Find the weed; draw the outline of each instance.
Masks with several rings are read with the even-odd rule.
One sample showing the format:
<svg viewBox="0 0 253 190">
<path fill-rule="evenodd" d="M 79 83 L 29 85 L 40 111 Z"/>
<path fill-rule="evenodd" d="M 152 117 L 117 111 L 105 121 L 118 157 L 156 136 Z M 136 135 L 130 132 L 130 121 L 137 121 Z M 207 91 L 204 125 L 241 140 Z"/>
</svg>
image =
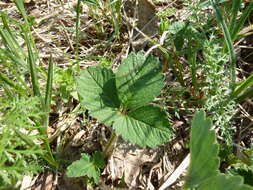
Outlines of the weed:
<svg viewBox="0 0 253 190">
<path fill-rule="evenodd" d="M 161 66 L 157 58 L 151 56 L 146 59 L 143 52 L 140 52 L 136 54 L 132 53 L 125 59 L 123 64 L 119 68 L 117 73 L 115 74 L 110 70 L 99 66 L 95 67 L 91 67 L 81 72 L 80 77 L 77 78 L 78 93 L 80 94 L 82 104 L 90 111 L 90 115 L 98 119 L 98 121 L 103 123 L 106 125 L 112 125 L 117 135 L 121 135 L 124 139 L 142 146 L 154 147 L 168 141 L 171 135 L 170 129 L 168 128 L 169 124 L 165 113 L 158 107 L 152 104 L 148 104 L 157 96 L 159 95 L 163 86 L 163 76 L 161 73 Z"/>
<path fill-rule="evenodd" d="M 99 66 L 95 67 L 91 67 L 81 72 L 81 73 L 77 80 L 78 91 L 83 105 L 90 111 L 90 115 L 98 119 L 98 120 L 106 125 L 113 125 L 116 134 L 112 134 L 111 138 L 104 151 L 105 156 L 108 156 L 118 135 L 122 136 L 124 139 L 141 146 L 145 146 L 154 147 L 168 141 L 171 136 L 171 130 L 168 128 L 169 124 L 166 114 L 162 111 L 160 107 L 150 103 L 160 92 L 163 86 L 163 77 L 161 73 L 161 67 L 159 61 L 154 57 L 150 56 L 146 58 L 143 51 L 138 53 L 132 53 L 122 62 L 124 62 L 118 69 L 117 73 L 115 74 L 110 70 L 104 67 Z M 98 157 L 95 152 L 91 159 L 88 154 L 83 154 L 81 159 L 71 164 L 68 168 L 67 176 L 74 177 L 87 176 L 94 179 L 95 183 L 98 183 L 100 174 L 99 169 L 103 165 L 97 166 L 97 162 L 102 162 L 104 158 Z"/>
<path fill-rule="evenodd" d="M 70 177 L 78 177 L 87 176 L 94 181 L 95 185 L 96 184 L 100 181 L 99 176 L 100 178 L 100 169 L 105 167 L 104 159 L 104 155 L 100 152 L 95 152 L 91 157 L 87 154 L 83 154 L 81 155 L 81 159 L 72 163 L 67 169 L 67 175 Z"/>
<path fill-rule="evenodd" d="M 44 114 L 39 108 L 40 102 L 38 98 L 34 97 L 35 98 L 27 97 L 19 98 L 14 96 L 12 99 L 4 97 L 0 97 L 0 141 L 0 151 L 1 155 L 0 160 L 0 180 L 1 188 L 10 185 L 15 184 L 25 175 L 30 175 L 37 172 L 42 170 L 42 165 L 41 167 L 40 162 L 41 156 L 46 152 L 39 146 L 44 140 L 45 136 L 41 135 L 39 132 L 40 125 L 36 123 Z"/>
<path fill-rule="evenodd" d="M 122 4 L 122 0 L 113 0 L 115 1 L 108 0 L 104 1 L 100 0 L 79 0 L 78 2 L 82 1 L 83 2 L 87 4 L 90 7 L 89 12 L 90 10 L 90 15 L 94 20 L 93 22 L 95 23 L 94 26 L 96 29 L 98 33 L 98 35 L 101 34 L 105 33 L 105 30 L 104 25 L 101 21 L 101 16 L 109 21 L 109 22 L 113 27 L 114 31 L 113 38 L 118 38 L 120 33 L 119 34 L 122 23 L 121 8 Z"/>
<path fill-rule="evenodd" d="M 215 141 L 216 141 L 215 132 L 211 130 L 212 124 L 211 120 L 206 118 L 204 111 L 200 111 L 195 114 L 192 123 L 190 149 L 190 165 L 188 171 L 188 173 L 184 187 L 184 189 L 190 189 L 194 188 L 206 190 L 217 189 L 217 190 L 244 189 L 251 190 L 253 187 L 248 185 L 243 184 L 243 180 L 242 177 L 225 175 L 218 171 L 219 165 L 218 150 L 218 146 Z"/>
<path fill-rule="evenodd" d="M 29 120 L 33 121 L 39 136 L 42 136 L 41 141 L 38 146 L 34 141 L 34 137 L 30 136 L 30 132 L 26 135 L 20 130 L 27 125 L 32 126 L 25 123 L 22 127 L 22 123 L 10 124 L 6 125 L 14 125 L 19 129 L 12 129 L 18 137 L 22 139 L 24 143 L 26 143 L 29 148 L 34 147 L 36 149 L 47 150 L 40 154 L 40 156 L 53 166 L 57 167 L 57 165 L 52 154 L 47 137 L 46 129 L 48 125 L 50 107 L 51 107 L 52 84 L 53 76 L 53 66 L 52 59 L 49 60 L 49 63 L 45 95 L 42 95 L 41 88 L 38 81 L 39 80 L 37 63 L 38 59 L 38 55 L 33 38 L 32 37 L 30 29 L 30 24 L 23 5 L 22 1 L 15 1 L 16 5 L 20 12 L 23 18 L 25 23 L 16 25 L 17 29 L 16 33 L 19 33 L 19 37 L 22 37 L 27 46 L 27 52 L 23 50 L 19 44 L 11 26 L 5 14 L 1 14 L 4 26 L 0 26 L 1 38 L 6 49 L 2 51 L 1 62 L 6 65 L 5 71 L 0 74 L 2 83 L 7 97 L 12 100 L 25 107 L 23 100 L 31 99 L 31 101 L 35 98 L 39 101 L 40 105 L 32 105 L 36 107 L 40 110 L 40 118 L 37 116 L 31 116 L 27 113 L 23 115 L 23 119 Z M 31 82 L 30 87 L 26 84 L 28 76 L 31 76 Z M 11 115 L 4 115 L 3 118 L 7 119 Z M 11 110 L 16 105 L 10 105 Z M 9 135 L 14 132 L 8 131 Z M 12 116 L 16 117 L 14 111 Z M 38 111 L 35 107 L 34 112 Z M 17 149 L 13 149 L 14 153 Z M 33 104 L 31 102 L 26 104 Z M 15 119 L 14 120 L 20 121 L 21 120 Z M 12 67 L 15 67 L 14 71 Z M 10 97 L 15 97 L 14 99 Z"/>
<path fill-rule="evenodd" d="M 243 184 L 243 180 L 235 175 L 242 175 L 246 184 L 252 185 L 252 149 L 247 149 L 236 156 L 232 153 L 234 128 L 233 117 L 236 111 L 236 104 L 252 97 L 253 93 L 253 75 L 248 76 L 244 81 L 236 84 L 236 56 L 233 43 L 244 36 L 240 31 L 245 24 L 253 8 L 253 2 L 249 2 L 247 8 L 242 0 L 217 0 L 199 1 L 191 0 L 180 2 L 180 9 L 186 10 L 187 16 L 177 21 L 172 21 L 178 10 L 173 7 L 168 8 L 157 14 L 161 20 L 160 27 L 161 43 L 144 34 L 146 38 L 155 45 L 147 52 L 130 53 L 115 73 L 110 69 L 114 63 L 113 59 L 119 55 L 106 56 L 107 52 L 100 56 L 88 56 L 82 59 L 99 61 L 100 65 L 81 70 L 81 56 L 89 54 L 96 45 L 89 43 L 89 53 L 81 54 L 81 18 L 83 3 L 87 4 L 90 24 L 87 30 L 96 38 L 106 40 L 106 44 L 98 44 L 99 47 L 109 47 L 113 40 L 119 41 L 119 47 L 123 47 L 121 39 L 121 29 L 124 23 L 121 12 L 124 0 L 77 0 L 76 13 L 74 43 L 69 39 L 74 55 L 67 55 L 74 58 L 72 66 L 64 70 L 54 65 L 52 55 L 48 61 L 47 71 L 39 65 L 40 60 L 32 29 L 35 19 L 28 17 L 22 0 L 13 0 L 22 18 L 20 22 L 9 18 L 5 13 L 1 12 L 0 36 L 1 40 L 0 59 L 0 156 L 0 189 L 16 188 L 23 175 L 32 175 L 42 170 L 47 165 L 62 170 L 60 159 L 56 160 L 50 146 L 57 135 L 52 138 L 48 139 L 46 130 L 49 124 L 49 114 L 51 110 L 51 102 L 57 98 L 57 102 L 70 104 L 70 98 L 75 97 L 75 103 L 78 99 L 80 103 L 69 115 L 77 115 L 81 112 L 80 105 L 89 111 L 89 115 L 107 126 L 112 126 L 113 130 L 110 138 L 102 151 L 97 151 L 93 154 L 82 153 L 81 158 L 68 166 L 66 174 L 70 177 L 77 177 L 86 176 L 92 185 L 100 183 L 101 170 L 105 167 L 105 159 L 109 158 L 114 145 L 119 135 L 125 140 L 143 147 L 155 147 L 165 143 L 172 138 L 169 117 L 157 102 L 166 102 L 165 108 L 172 104 L 177 119 L 187 118 L 189 113 L 193 113 L 197 109 L 202 107 L 213 120 L 213 124 L 206 116 L 204 111 L 196 112 L 192 122 L 190 148 L 191 161 L 184 189 L 228 189 L 232 187 L 238 189 L 252 189 L 252 187 Z M 170 68 L 176 81 L 166 80 L 167 84 L 163 97 L 155 99 L 164 87 L 164 78 L 159 60 L 153 56 L 147 56 L 153 48 L 158 48 L 163 53 L 165 62 L 164 71 Z M 218 133 L 225 141 L 220 152 L 221 161 L 230 167 L 222 174 L 219 170 L 220 164 L 215 134 L 211 127 L 218 129 Z M 70 141 L 65 137 L 57 144 L 56 152 L 60 153 L 64 151 L 63 143 Z M 182 106 L 186 111 L 181 115 Z M 87 125 L 91 126 L 91 122 L 87 120 Z M 124 185 L 124 176 L 120 182 Z"/>
<path fill-rule="evenodd" d="M 53 96 L 53 97 L 57 97 L 57 99 L 66 103 L 70 100 L 70 97 L 75 97 L 73 98 L 78 99 L 76 92 L 74 77 L 73 76 L 76 69 L 73 67 L 64 70 L 58 67 L 55 67 L 54 73 L 55 72 L 54 82 L 55 88 L 59 89 Z"/>
<path fill-rule="evenodd" d="M 227 81 L 229 80 L 229 74 L 226 70 L 226 64 L 229 58 L 227 55 L 222 52 L 223 47 L 213 35 L 212 35 L 208 41 L 204 44 L 203 55 L 206 61 L 202 67 L 206 75 L 205 83 L 205 87 L 202 88 L 208 96 L 206 99 L 204 106 L 207 112 L 213 114 L 213 118 L 215 118 L 215 126 L 220 127 L 222 136 L 227 140 L 227 143 L 231 143 L 232 139 L 233 129 L 231 126 L 231 119 L 234 115 L 234 111 L 235 103 L 231 101 L 225 105 L 223 104 L 224 100 L 228 99 L 230 96 L 231 90 L 229 86 Z"/>
</svg>

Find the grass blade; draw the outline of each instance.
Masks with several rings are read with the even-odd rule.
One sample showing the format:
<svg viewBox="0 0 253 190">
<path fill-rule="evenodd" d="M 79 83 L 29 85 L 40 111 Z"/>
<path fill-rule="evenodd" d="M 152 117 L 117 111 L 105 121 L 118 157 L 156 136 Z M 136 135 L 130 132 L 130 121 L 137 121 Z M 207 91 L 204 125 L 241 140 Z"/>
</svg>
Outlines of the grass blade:
<svg viewBox="0 0 253 190">
<path fill-rule="evenodd" d="M 236 71 L 236 56 L 232 41 L 230 33 L 223 17 L 221 12 L 219 8 L 216 0 L 210 0 L 210 1 L 212 5 L 214 10 L 215 10 L 216 16 L 218 23 L 220 23 L 221 26 L 224 34 L 226 44 L 228 48 L 231 64 L 230 68 L 231 78 L 230 84 L 231 90 L 231 94 L 234 90 L 235 86 L 236 74 L 235 69 Z"/>
<path fill-rule="evenodd" d="M 76 24 L 75 31 L 76 29 L 75 34 L 76 32 L 75 37 L 76 44 L 75 49 L 75 54 L 77 61 L 79 57 L 79 49 L 80 33 L 80 21 L 81 5 L 81 0 L 79 0 L 77 1 L 76 14 L 76 21 L 75 26 Z"/>
<path fill-rule="evenodd" d="M 98 0 L 82 0 L 83 2 L 89 5 L 91 5 L 97 7 L 99 6 L 99 4 Z"/>
<path fill-rule="evenodd" d="M 236 97 L 240 94 L 250 86 L 253 85 L 253 74 L 251 74 L 248 78 L 243 81 L 235 90 L 233 94 L 233 97 Z"/>
<path fill-rule="evenodd" d="M 47 84 L 46 88 L 45 99 L 45 108 L 47 116 L 46 121 L 47 119 L 46 124 L 47 122 L 46 127 L 48 124 L 48 113 L 50 112 L 51 102 L 52 90 L 53 74 L 53 67 L 52 56 L 50 56 L 48 70 Z"/>
<path fill-rule="evenodd" d="M 12 61 L 13 65 L 17 66 L 21 66 L 23 68 L 27 69 L 27 65 L 23 58 L 21 58 L 16 55 L 15 55 L 11 52 L 6 49 L 0 49 L 0 54 L 2 54 L 6 56 L 7 57 Z M 5 60 L 6 62 L 6 59 Z"/>
<path fill-rule="evenodd" d="M 44 116 L 43 121 L 44 129 L 46 129 L 47 129 L 49 122 L 49 114 L 51 106 L 52 89 L 53 77 L 53 67 L 52 54 L 49 59 L 48 71 L 47 78 L 47 82 L 45 96 L 44 108 L 45 110 L 45 118 Z M 48 139 L 47 136 L 44 140 L 44 144 L 47 150 L 47 153 L 44 158 L 45 159 L 52 165 L 56 167 L 58 167 L 58 163 L 55 160 L 53 156 L 52 151 L 50 147 L 50 144 Z M 47 134 L 46 130 L 44 130 L 44 131 L 43 132 L 46 136 Z"/>
<path fill-rule="evenodd" d="M 27 61 L 29 66 L 32 83 L 33 92 L 34 96 L 38 96 L 40 98 L 41 104 L 41 108 L 46 112 L 46 103 L 49 108 L 50 108 L 50 104 L 52 91 L 52 87 L 53 67 L 52 63 L 53 62 L 49 63 L 49 70 L 47 83 L 46 96 L 44 100 L 41 95 L 40 88 L 38 80 L 38 76 L 37 69 L 39 70 L 41 69 L 36 67 L 36 62 L 38 59 L 38 55 L 35 43 L 32 37 L 30 26 L 26 12 L 24 6 L 24 1 L 22 0 L 14 0 L 15 4 L 19 11 L 25 22 L 23 25 L 20 25 L 21 28 L 23 33 L 24 39 L 26 43 L 28 52 L 28 59 Z M 50 164 L 58 168 L 58 164 L 55 160 L 52 153 L 48 139 L 47 135 L 48 117 L 48 113 L 46 113 L 37 124 L 40 125 L 42 124 L 43 126 L 39 128 L 39 130 L 40 134 L 44 136 L 43 141 L 44 148 L 47 150 L 46 154 L 41 156 Z"/>
<path fill-rule="evenodd" d="M 51 102 L 52 90 L 53 74 L 53 67 L 52 56 L 50 56 L 48 70 L 47 84 L 45 98 L 45 106 L 47 110 L 50 110 Z"/>
<path fill-rule="evenodd" d="M 14 82 L 5 75 L 4 74 L 0 72 L 0 80 L 1 80 L 9 86 L 13 88 L 21 95 L 25 95 L 26 93 L 26 91 L 19 85 Z"/>
<path fill-rule="evenodd" d="M 24 5 L 24 0 L 14 0 L 14 2 L 16 6 L 21 14 L 21 15 L 23 18 L 26 24 L 29 25 L 27 13 L 26 15 L 26 11 Z"/>
<path fill-rule="evenodd" d="M 27 138 L 26 134 L 24 134 L 18 130 L 16 128 L 15 130 L 15 134 L 29 146 L 32 148 L 36 147 L 34 146 L 39 146 L 37 145 L 32 141 L 28 138 Z M 43 159 L 47 161 L 50 164 L 55 167 L 58 167 L 58 163 L 53 159 L 52 159 L 51 155 L 47 152 L 46 154 L 41 155 Z"/>
<path fill-rule="evenodd" d="M 232 32 L 234 29 L 237 23 L 236 24 L 236 19 L 240 8 L 241 2 L 241 0 L 235 0 L 233 1 L 232 10 L 232 15 L 231 15 L 232 17 L 230 22 L 230 26 L 229 29 L 231 35 L 232 33 Z"/>
<path fill-rule="evenodd" d="M 188 53 L 189 57 L 188 60 L 189 60 L 191 75 L 192 83 L 195 89 L 196 91 L 198 86 L 197 83 L 198 83 L 197 78 L 197 66 L 196 64 L 197 54 L 196 52 L 192 52 L 191 49 Z"/>
<path fill-rule="evenodd" d="M 13 32 L 10 28 L 9 26 L 9 22 L 8 18 L 6 14 L 2 12 L 1 15 L 1 17 L 3 25 L 3 29 L 1 29 L 3 33 L 3 35 L 1 35 L 3 39 L 6 43 L 4 45 L 9 47 L 13 54 L 18 55 L 20 57 L 26 57 L 26 55 L 25 53 L 17 41 Z"/>
<path fill-rule="evenodd" d="M 238 36 L 237 35 L 243 26 L 246 20 L 253 9 L 253 1 L 250 1 L 252 2 L 248 5 L 247 9 L 243 12 L 243 14 L 240 19 L 238 24 L 235 25 L 235 27 L 232 32 L 231 37 L 233 41 L 237 39 Z"/>
<path fill-rule="evenodd" d="M 17 129 L 15 129 L 15 134 L 29 146 L 31 147 L 38 146 L 29 138 L 27 138 L 26 134 L 24 134 Z"/>
<path fill-rule="evenodd" d="M 252 87 L 247 90 L 241 95 L 237 98 L 236 99 L 235 101 L 238 103 L 242 102 L 243 101 L 248 98 L 251 98 L 253 95 L 253 87 Z"/>
<path fill-rule="evenodd" d="M 36 59 L 35 59 L 32 46 L 29 33 L 28 32 L 26 27 L 22 27 L 24 33 L 24 37 L 27 44 L 28 52 L 28 63 L 30 71 L 32 81 L 33 91 L 35 96 L 41 97 L 41 95 L 39 87 L 37 72 L 36 65 Z"/>
<path fill-rule="evenodd" d="M 3 41 L 3 43 L 7 50 L 20 59 L 22 59 L 22 56 L 23 58 L 25 54 L 24 53 L 22 49 L 18 44 L 17 46 L 17 43 L 15 39 L 16 38 L 13 38 L 11 33 L 8 32 L 8 31 L 1 28 L 0 29 L 0 35 Z"/>
</svg>

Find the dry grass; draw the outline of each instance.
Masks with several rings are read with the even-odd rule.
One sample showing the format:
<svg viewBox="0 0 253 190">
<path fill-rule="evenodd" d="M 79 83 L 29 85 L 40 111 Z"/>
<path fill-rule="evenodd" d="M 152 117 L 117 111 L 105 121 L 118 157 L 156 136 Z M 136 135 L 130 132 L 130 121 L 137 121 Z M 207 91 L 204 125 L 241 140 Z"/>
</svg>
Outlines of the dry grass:
<svg viewBox="0 0 253 190">
<path fill-rule="evenodd" d="M 58 189 L 62 190 L 101 189 L 115 189 L 123 186 L 121 180 L 124 177 L 125 182 L 130 189 L 146 189 L 153 190 L 158 189 L 169 176 L 180 164 L 189 152 L 186 146 L 189 140 L 188 138 L 191 115 L 191 110 L 185 110 L 183 105 L 178 105 L 181 119 L 172 116 L 173 127 L 175 130 L 175 138 L 169 143 L 156 149 L 141 148 L 126 143 L 120 138 L 112 154 L 102 175 L 103 180 L 99 186 L 95 188 L 85 185 L 82 179 L 76 179 L 72 180 L 66 177 L 65 172 L 59 172 L 53 173 L 46 171 L 27 182 L 32 184 L 31 190 L 43 190 Z M 51 53 L 55 64 L 62 69 L 66 69 L 73 66 L 76 62 L 75 48 L 76 46 L 75 42 L 76 0 L 35 0 L 25 4 L 28 15 L 35 18 L 35 22 L 32 29 L 36 44 L 39 51 L 40 63 L 45 68 Z M 51 114 L 50 125 L 48 133 L 53 149 L 61 154 L 61 159 L 74 160 L 79 158 L 81 152 L 91 153 L 98 149 L 103 149 L 110 136 L 111 132 L 108 128 L 92 119 L 85 113 L 76 113 L 80 105 L 73 97 L 66 104 L 55 97 L 56 103 Z M 138 30 L 133 32 L 128 17 L 124 15 L 124 23 L 121 29 L 120 37 L 117 39 L 110 39 L 112 35 L 113 27 L 106 17 L 102 15 L 98 21 L 91 17 L 89 7 L 82 3 L 82 10 L 80 28 L 80 47 L 78 56 L 81 68 L 99 64 L 99 60 L 92 57 L 97 56 L 102 56 L 110 58 L 113 63 L 113 67 L 116 68 L 123 58 L 133 49 L 150 49 L 154 44 L 146 44 L 147 40 L 145 36 L 139 34 Z M 249 100 L 240 106 L 238 113 L 238 123 L 241 126 L 238 132 L 237 140 L 239 144 L 247 139 L 249 144 L 253 142 L 252 118 L 253 112 L 253 102 Z M 175 7 L 176 13 L 171 19 L 183 19 L 187 17 L 187 13 L 182 10 L 182 2 L 178 1 L 169 2 L 159 0 L 154 7 L 154 11 L 158 11 L 168 7 Z M 0 9 L 8 14 L 12 19 L 20 19 L 14 3 L 7 0 L 0 2 Z M 243 60 L 244 55 L 242 50 L 242 57 L 240 65 L 242 78 L 246 75 L 244 72 L 252 73 L 252 64 L 248 66 L 249 60 Z M 181 178 L 168 189 L 179 189 L 182 185 Z M 155 32 L 149 28 L 147 30 L 152 32 L 146 35 L 153 39 L 159 40 Z M 99 34 L 97 31 L 96 26 L 102 24 L 104 32 Z M 171 82 L 171 74 L 167 69 L 166 73 L 168 80 L 173 85 L 178 85 Z M 135 35 L 140 35 L 138 43 L 135 47 L 134 43 Z M 171 112 L 173 105 L 168 103 L 166 108 Z M 251 67 L 249 72 L 245 67 Z"/>
</svg>

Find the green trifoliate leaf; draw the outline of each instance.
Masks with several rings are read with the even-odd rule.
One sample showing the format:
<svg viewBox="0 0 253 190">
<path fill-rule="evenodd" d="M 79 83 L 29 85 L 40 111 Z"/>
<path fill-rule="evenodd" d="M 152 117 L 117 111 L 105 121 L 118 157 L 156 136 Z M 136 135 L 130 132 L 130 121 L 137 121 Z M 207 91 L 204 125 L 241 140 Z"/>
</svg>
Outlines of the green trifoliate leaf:
<svg viewBox="0 0 253 190">
<path fill-rule="evenodd" d="M 218 153 L 218 146 L 215 141 L 216 141 L 215 132 L 211 130 L 212 123 L 210 119 L 207 119 L 204 111 L 198 111 L 193 118 L 190 139 L 191 137 L 190 144 L 190 165 L 187 176 L 186 181 L 185 187 L 189 188 L 193 188 L 197 185 L 200 184 L 209 178 L 217 175 L 218 173 L 219 162 Z"/>
<path fill-rule="evenodd" d="M 158 95 L 163 87 L 163 78 L 161 66 L 157 58 L 150 56 L 146 59 L 143 52 L 138 53 L 131 53 L 121 66 L 120 66 L 115 77 L 112 71 L 101 67 L 92 67 L 82 71 L 80 77 L 77 78 L 77 89 L 82 99 L 82 102 L 86 108 L 90 111 L 90 115 L 107 125 L 113 125 L 113 127 L 116 131 L 117 135 L 121 135 L 125 139 L 143 146 L 148 146 L 153 147 L 161 144 L 169 140 L 171 133 L 169 126 L 169 122 L 165 113 L 159 108 L 153 105 L 146 105 L 149 103 Z"/>
<path fill-rule="evenodd" d="M 135 110 L 131 112 L 126 115 L 122 115 L 115 120 L 113 127 L 115 130 L 117 135 L 121 135 L 124 139 L 130 141 L 131 143 L 135 143 L 141 146 L 145 146 L 154 147 L 163 143 L 170 139 L 172 133 L 169 127 L 169 122 L 166 115 L 164 111 L 162 111 L 159 107 L 152 105 L 146 105 Z"/>
<path fill-rule="evenodd" d="M 164 78 L 162 74 L 162 70 L 161 65 L 158 59 L 152 56 L 150 56 L 147 58 L 144 57 L 144 52 L 140 52 L 136 53 L 132 53 L 122 62 L 124 63 L 120 65 L 116 74 L 116 84 L 118 91 L 119 98 L 123 104 L 124 108 L 131 109 L 136 108 L 152 101 L 155 97 L 159 95 L 163 86 L 163 80 Z"/>
<path fill-rule="evenodd" d="M 84 153 L 81 155 L 81 159 L 74 162 L 67 168 L 67 176 L 70 177 L 79 177 L 86 176 L 93 179 L 96 184 L 99 182 L 100 178 L 100 172 L 99 167 L 100 169 L 100 164 L 97 165 L 97 162 L 93 159 L 90 156 L 90 155 Z M 96 153 L 92 156 L 96 155 Z M 101 159 L 103 159 L 102 157 Z"/>
<path fill-rule="evenodd" d="M 117 94 L 115 83 L 115 77 L 112 71 L 102 67 L 97 66 L 95 67 L 90 67 L 82 71 L 80 75 L 77 79 L 77 90 L 79 94 L 82 99 L 82 102 L 86 108 L 90 111 L 90 116 L 97 118 L 101 122 L 107 125 L 111 125 L 117 115 L 120 104 Z"/>
<path fill-rule="evenodd" d="M 197 190 L 253 190 L 253 187 L 246 185 L 243 184 L 243 180 L 242 177 L 232 176 L 226 176 L 222 174 L 220 174 L 216 176 L 210 178 L 198 187 Z"/>
</svg>

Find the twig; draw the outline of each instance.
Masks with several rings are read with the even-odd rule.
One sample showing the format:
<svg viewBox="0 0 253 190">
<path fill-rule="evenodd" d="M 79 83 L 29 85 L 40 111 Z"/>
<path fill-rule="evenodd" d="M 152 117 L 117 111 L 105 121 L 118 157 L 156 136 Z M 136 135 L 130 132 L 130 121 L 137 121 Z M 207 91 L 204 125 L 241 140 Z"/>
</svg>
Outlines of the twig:
<svg viewBox="0 0 253 190">
<path fill-rule="evenodd" d="M 63 28 L 63 31 L 70 46 L 71 50 L 75 51 L 74 50 L 74 48 L 70 38 L 67 32 L 66 33 L 66 28 L 64 24 L 60 19 L 59 22 Z"/>
<path fill-rule="evenodd" d="M 172 174 L 163 184 L 159 189 L 159 190 L 163 190 L 167 188 L 175 182 L 178 178 L 185 170 L 189 165 L 190 161 L 190 154 L 188 154 L 181 163 L 178 167 Z"/>
<path fill-rule="evenodd" d="M 109 158 L 111 155 L 113 151 L 115 144 L 117 141 L 118 137 L 115 132 L 112 132 L 111 136 L 105 147 L 104 151 L 103 151 L 106 157 Z"/>
</svg>

